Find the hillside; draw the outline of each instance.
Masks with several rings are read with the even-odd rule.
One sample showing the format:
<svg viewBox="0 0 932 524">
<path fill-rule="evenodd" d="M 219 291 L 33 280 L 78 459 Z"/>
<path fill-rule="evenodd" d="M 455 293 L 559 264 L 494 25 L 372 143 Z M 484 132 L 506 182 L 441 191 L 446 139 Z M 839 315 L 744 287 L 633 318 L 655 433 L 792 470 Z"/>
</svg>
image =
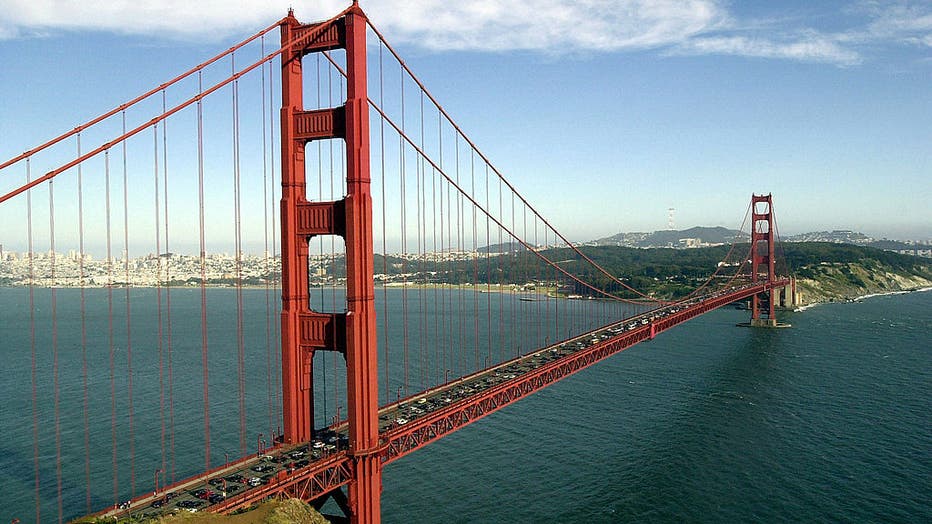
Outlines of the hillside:
<svg viewBox="0 0 932 524">
<path fill-rule="evenodd" d="M 648 233 L 644 232 L 621 233 L 586 243 L 586 245 L 605 246 L 615 246 L 645 248 L 686 247 L 687 242 L 691 243 L 690 247 L 697 245 L 713 245 L 733 242 L 736 238 L 743 240 L 748 239 L 748 234 L 740 231 L 727 229 L 723 227 L 695 227 L 684 230 L 661 230 Z"/>
<path fill-rule="evenodd" d="M 807 302 L 843 300 L 867 294 L 920 288 L 932 286 L 932 260 L 863 246 L 826 242 L 782 243 L 777 250 L 778 273 L 796 275 L 803 300 Z M 677 298 L 689 293 L 708 278 L 730 250 L 729 245 L 689 249 L 658 248 L 645 249 L 617 246 L 583 246 L 579 250 L 613 275 L 619 275 L 626 284 L 660 298 Z M 376 255 L 377 283 L 455 284 L 486 283 L 503 285 L 522 284 L 534 281 L 561 284 L 567 293 L 590 294 L 588 289 L 571 283 L 557 271 L 546 265 L 534 254 L 526 251 L 502 255 L 481 256 L 477 259 L 455 260 L 404 260 L 396 257 Z M 623 298 L 638 298 L 634 294 L 625 292 L 619 284 L 612 282 L 567 247 L 543 250 L 541 254 L 558 263 L 562 269 Z M 327 274 L 333 277 L 345 276 L 345 267 L 340 259 L 327 267 Z M 747 244 L 735 246 L 738 251 L 747 251 Z"/>
<path fill-rule="evenodd" d="M 797 278 L 797 287 L 804 303 L 846 300 L 869 294 L 884 293 L 928 287 L 932 286 L 932 260 L 880 250 L 875 248 L 831 243 L 793 243 L 784 245 L 786 261 Z"/>
<path fill-rule="evenodd" d="M 806 303 L 848 299 L 867 294 L 913 289 L 932 286 L 932 260 L 867 247 L 833 243 L 805 243 L 784 243 L 777 251 L 778 273 L 796 275 L 802 298 Z M 582 252 L 613 275 L 622 275 L 625 282 L 635 288 L 658 297 L 673 298 L 685 295 L 706 279 L 726 255 L 730 246 L 720 246 L 691 249 L 642 249 L 614 246 L 588 246 L 580 248 Z M 520 253 L 515 255 L 452 263 L 422 263 L 419 271 L 432 273 L 427 281 L 449 283 L 488 282 L 504 284 L 526 282 L 531 280 L 552 281 L 557 278 L 554 269 L 546 268 L 537 257 L 529 253 Z M 543 251 L 549 259 L 559 261 L 562 268 L 614 293 L 626 296 L 619 285 L 611 282 L 567 248 Z M 572 292 L 588 294 L 584 288 L 573 288 Z M 748 249 L 739 245 L 738 250 Z"/>
</svg>

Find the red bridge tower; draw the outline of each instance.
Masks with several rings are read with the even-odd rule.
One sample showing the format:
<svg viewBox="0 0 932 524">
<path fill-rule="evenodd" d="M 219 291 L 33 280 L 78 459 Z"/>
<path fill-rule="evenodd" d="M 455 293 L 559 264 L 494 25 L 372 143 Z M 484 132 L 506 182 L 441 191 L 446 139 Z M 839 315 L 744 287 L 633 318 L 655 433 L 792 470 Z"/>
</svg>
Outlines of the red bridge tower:
<svg viewBox="0 0 932 524">
<path fill-rule="evenodd" d="M 774 247 L 775 246 L 772 194 L 765 195 L 752 195 L 751 256 L 751 276 L 753 284 L 763 280 L 769 283 L 776 282 Z M 778 323 L 775 313 L 776 291 L 773 287 L 764 292 L 753 295 L 751 299 L 751 327 L 786 327 L 789 325 Z M 761 274 L 764 270 L 763 279 Z"/>
<path fill-rule="evenodd" d="M 369 121 L 366 66 L 366 16 L 355 3 L 344 15 L 333 23 L 301 25 L 291 12 L 281 26 L 282 58 L 282 190 L 281 213 L 282 249 L 282 361 L 284 444 L 310 441 L 314 432 L 313 359 L 316 350 L 337 351 L 346 358 L 349 437 L 349 454 L 353 462 L 353 479 L 349 485 L 348 509 L 351 522 L 378 523 L 380 519 L 381 463 L 379 457 L 376 326 L 373 275 L 372 205 L 370 187 Z M 308 244 L 312 236 L 328 234 L 344 237 L 347 279 L 345 313 L 324 314 L 310 310 L 308 283 Z M 306 111 L 302 107 L 302 57 L 308 54 L 343 48 L 346 53 L 347 97 L 344 106 Z M 311 140 L 343 138 L 346 146 L 347 194 L 343 200 L 328 202 L 309 202 L 306 197 L 305 146 Z"/>
</svg>

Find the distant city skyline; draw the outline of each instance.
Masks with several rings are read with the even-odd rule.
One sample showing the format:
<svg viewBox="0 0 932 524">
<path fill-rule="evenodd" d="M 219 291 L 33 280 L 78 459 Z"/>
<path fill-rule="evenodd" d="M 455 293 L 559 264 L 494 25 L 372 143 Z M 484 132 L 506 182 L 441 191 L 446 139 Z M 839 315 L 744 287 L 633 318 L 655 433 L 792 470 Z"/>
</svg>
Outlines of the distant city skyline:
<svg viewBox="0 0 932 524">
<path fill-rule="evenodd" d="M 611 245 L 646 248 L 668 247 L 681 248 L 693 248 L 714 246 L 731 243 L 729 239 L 694 237 L 683 237 L 683 242 L 658 244 L 647 241 L 655 234 L 663 235 L 669 232 L 686 233 L 704 226 L 672 230 L 665 229 L 648 232 L 620 232 L 612 236 L 573 242 L 576 246 Z M 869 237 L 860 232 L 847 230 L 815 231 L 782 236 L 779 240 L 787 242 L 825 242 L 861 245 L 887 241 L 897 245 L 913 246 L 923 253 L 905 253 L 928 257 L 928 248 L 932 248 L 932 239 L 891 239 L 887 237 Z M 171 255 L 187 258 L 199 256 L 198 246 L 182 246 L 159 253 L 148 251 L 142 246 L 129 253 L 129 260 L 141 260 L 161 255 Z M 476 251 L 469 248 L 458 250 L 451 246 L 438 251 L 409 252 L 387 251 L 388 256 L 400 256 L 408 258 L 429 257 L 456 253 L 461 254 L 484 253 L 488 246 L 480 245 Z M 320 260 L 343 255 L 342 245 L 331 251 L 329 243 L 322 247 L 311 241 L 309 255 L 312 260 Z M 0 261 L 25 259 L 29 251 L 24 248 L 0 243 Z M 242 252 L 243 258 L 255 259 L 268 257 L 278 259 L 282 251 L 276 246 L 275 252 L 245 246 Z M 206 257 L 214 259 L 235 259 L 235 251 L 220 247 L 215 250 L 207 250 Z M 105 250 L 85 249 L 85 259 L 97 262 L 107 259 Z M 80 259 L 78 250 L 71 248 L 64 251 L 56 251 L 56 257 L 73 261 Z M 111 259 L 121 264 L 126 254 L 126 250 L 120 249 L 111 253 Z M 47 248 L 33 250 L 36 259 L 47 259 L 50 252 Z M 552 242 L 547 245 L 535 246 L 541 248 L 566 246 L 560 242 Z M 522 249 L 518 242 L 514 241 L 515 249 Z M 376 248 L 375 255 L 386 254 Z M 746 241 L 746 233 L 738 241 Z M 903 252 L 899 247 L 892 250 Z M 619 241 L 616 237 L 627 237 Z"/>
<path fill-rule="evenodd" d="M 623 232 L 648 232 L 667 228 L 668 208 L 676 208 L 676 229 L 698 226 L 738 227 L 751 193 L 773 193 L 778 224 L 782 235 L 843 228 L 878 238 L 921 240 L 932 238 L 932 127 L 932 97 L 927 96 L 932 68 L 932 5 L 897 1 L 744 3 L 698 0 L 679 4 L 621 1 L 553 7 L 548 1 L 511 4 L 420 2 L 398 6 L 379 0 L 360 4 L 464 130 L 528 200 L 568 238 L 579 243 Z M 40 0 L 0 0 L 0 58 L 6 67 L 0 85 L 0 162 L 146 91 L 284 15 L 290 5 L 299 19 L 307 22 L 334 14 L 349 2 L 140 3 L 129 6 L 96 1 L 62 5 Z M 154 233 L 130 237 L 131 255 L 154 250 Z M 246 252 L 263 252 L 262 232 L 252 223 L 244 247 Z M 0 242 L 10 246 L 24 242 L 0 225 Z M 114 181 L 116 217 L 122 225 L 121 187 Z M 113 229 L 114 250 L 123 249 L 122 231 Z M 178 250 L 190 251 L 198 243 L 179 239 Z M 197 223 L 185 218 L 174 231 L 190 230 Z M 87 250 L 101 250 L 99 233 Z M 212 246 L 233 244 L 217 237 Z M 38 212 L 37 225 L 49 221 Z M 4 190 L 14 181 L 0 180 Z"/>
</svg>

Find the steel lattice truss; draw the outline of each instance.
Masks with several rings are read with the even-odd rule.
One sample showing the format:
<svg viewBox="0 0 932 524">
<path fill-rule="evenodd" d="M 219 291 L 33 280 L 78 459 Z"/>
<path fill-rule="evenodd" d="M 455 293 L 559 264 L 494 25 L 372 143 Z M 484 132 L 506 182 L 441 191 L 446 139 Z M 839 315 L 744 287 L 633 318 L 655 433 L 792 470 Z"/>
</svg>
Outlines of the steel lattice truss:
<svg viewBox="0 0 932 524">
<path fill-rule="evenodd" d="M 249 490 L 239 495 L 228 499 L 216 508 L 217 512 L 228 513 L 238 509 L 245 508 L 263 500 L 271 498 L 299 498 L 303 500 L 314 500 L 334 491 L 349 483 L 353 477 L 354 463 L 345 453 L 341 453 L 328 460 L 306 468 L 296 470 L 290 474 L 283 471 L 269 483 L 253 490 Z"/>
</svg>

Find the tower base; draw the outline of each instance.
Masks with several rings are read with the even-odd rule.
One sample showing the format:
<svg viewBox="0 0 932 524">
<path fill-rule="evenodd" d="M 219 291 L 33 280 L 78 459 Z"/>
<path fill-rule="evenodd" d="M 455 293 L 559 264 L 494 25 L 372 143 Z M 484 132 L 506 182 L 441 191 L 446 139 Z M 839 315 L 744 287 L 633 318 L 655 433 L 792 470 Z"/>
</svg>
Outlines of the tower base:
<svg viewBox="0 0 932 524">
<path fill-rule="evenodd" d="M 791 327 L 791 324 L 778 322 L 776 318 L 759 318 L 757 319 L 751 319 L 750 322 L 735 324 L 739 327 L 766 328 L 787 328 Z"/>
</svg>

